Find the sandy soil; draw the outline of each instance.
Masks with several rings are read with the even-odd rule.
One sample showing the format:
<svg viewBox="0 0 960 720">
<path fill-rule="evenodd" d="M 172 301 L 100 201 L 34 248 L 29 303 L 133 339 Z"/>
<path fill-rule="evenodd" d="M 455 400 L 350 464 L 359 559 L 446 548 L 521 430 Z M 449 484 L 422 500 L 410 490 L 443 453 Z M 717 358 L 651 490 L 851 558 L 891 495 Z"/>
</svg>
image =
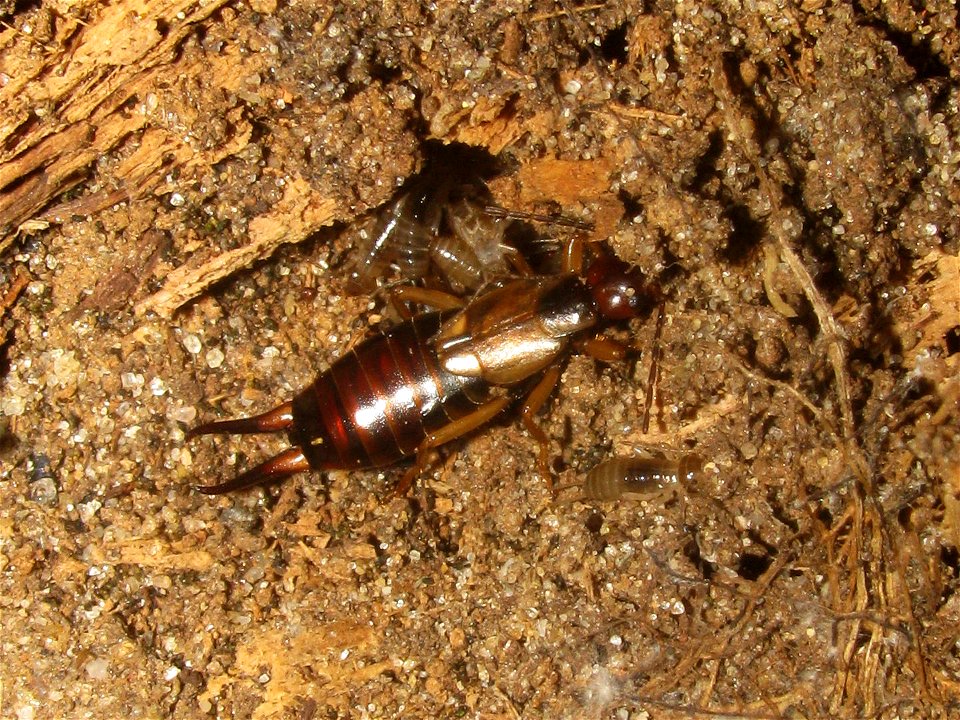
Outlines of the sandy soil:
<svg viewBox="0 0 960 720">
<path fill-rule="evenodd" d="M 337 4 L 93 2 L 0 4 L 0 718 L 160 717 L 749 717 L 942 718 L 960 713 L 960 377 L 960 70 L 956 4 L 935 0 L 847 3 L 643 3 Z M 405 499 L 389 498 L 399 471 L 309 473 L 280 485 L 211 499 L 192 486 L 222 480 L 284 446 L 282 437 L 184 440 L 185 430 L 202 420 L 262 411 L 288 398 L 388 315 L 379 298 L 347 296 L 343 281 L 361 225 L 423 164 L 427 141 L 472 145 L 498 158 L 490 189 L 503 207 L 589 217 L 601 238 L 667 288 L 660 378 L 650 432 L 641 431 L 654 318 L 641 318 L 618 332 L 641 351 L 633 362 L 611 367 L 575 355 L 542 418 L 560 484 L 575 486 L 593 464 L 620 453 L 699 453 L 709 460 L 702 477 L 671 495 L 640 501 L 582 503 L 569 488 L 554 498 L 536 470 L 537 443 L 510 417 L 460 444 Z"/>
</svg>

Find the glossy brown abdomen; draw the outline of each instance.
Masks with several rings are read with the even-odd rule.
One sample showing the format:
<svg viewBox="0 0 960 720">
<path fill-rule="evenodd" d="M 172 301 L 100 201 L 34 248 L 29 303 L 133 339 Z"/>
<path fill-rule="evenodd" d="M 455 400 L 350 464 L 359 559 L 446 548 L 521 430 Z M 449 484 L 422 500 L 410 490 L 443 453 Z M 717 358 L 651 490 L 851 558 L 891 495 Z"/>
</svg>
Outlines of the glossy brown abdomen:
<svg viewBox="0 0 960 720">
<path fill-rule="evenodd" d="M 312 468 L 319 469 L 342 469 L 391 465 L 414 453 L 428 434 L 468 414 L 484 401 L 488 385 L 480 379 L 454 375 L 440 368 L 432 340 L 445 315 L 435 313 L 420 316 L 360 344 L 345 354 L 293 400 L 293 422 L 289 432 L 292 444 L 301 447 Z"/>
</svg>

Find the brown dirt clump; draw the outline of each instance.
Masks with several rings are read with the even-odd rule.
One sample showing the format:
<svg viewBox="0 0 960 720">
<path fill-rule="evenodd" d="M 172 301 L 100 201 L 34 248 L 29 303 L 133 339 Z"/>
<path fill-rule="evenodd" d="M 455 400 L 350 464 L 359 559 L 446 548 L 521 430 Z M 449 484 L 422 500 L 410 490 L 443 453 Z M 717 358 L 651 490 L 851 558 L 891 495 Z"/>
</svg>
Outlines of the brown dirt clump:
<svg viewBox="0 0 960 720">
<path fill-rule="evenodd" d="M 949 717 L 960 713 L 960 374 L 960 47 L 955 4 L 933 0 L 849 4 L 756 2 L 414 4 L 227 2 L 56 3 L 0 4 L 0 717 L 151 717 Z M 384 316 L 379 298 L 346 296 L 343 285 L 358 226 L 423 164 L 430 142 L 466 144 L 496 155 L 501 171 L 489 184 L 503 207 L 588 216 L 617 253 L 661 280 L 667 290 L 660 379 L 650 432 L 641 432 L 649 351 L 635 363 L 609 367 L 574 356 L 542 418 L 561 484 L 576 484 L 592 465 L 617 453 L 697 451 L 709 461 L 700 482 L 653 501 L 584 504 L 568 489 L 556 500 L 536 472 L 537 445 L 516 422 L 504 421 L 454 447 L 406 499 L 389 499 L 397 471 L 311 473 L 272 488 L 211 499 L 191 486 L 223 479 L 283 446 L 283 439 L 250 437 L 184 442 L 184 431 L 202 419 L 259 412 L 291 396 Z M 655 323 L 646 317 L 621 334 L 648 351 Z"/>
</svg>

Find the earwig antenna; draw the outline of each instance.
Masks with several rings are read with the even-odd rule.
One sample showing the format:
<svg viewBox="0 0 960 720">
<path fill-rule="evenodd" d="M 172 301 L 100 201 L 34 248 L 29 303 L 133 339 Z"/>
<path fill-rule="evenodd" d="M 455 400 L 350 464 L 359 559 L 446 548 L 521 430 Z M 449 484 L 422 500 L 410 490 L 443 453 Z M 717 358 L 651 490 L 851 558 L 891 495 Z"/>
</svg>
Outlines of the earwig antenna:
<svg viewBox="0 0 960 720">
<path fill-rule="evenodd" d="M 508 209 L 497 205 L 486 205 L 483 211 L 489 216 L 514 220 L 538 222 L 568 227 L 584 231 L 590 231 L 594 230 L 594 223 L 567 216 L 555 214 L 542 214 Z"/>
</svg>

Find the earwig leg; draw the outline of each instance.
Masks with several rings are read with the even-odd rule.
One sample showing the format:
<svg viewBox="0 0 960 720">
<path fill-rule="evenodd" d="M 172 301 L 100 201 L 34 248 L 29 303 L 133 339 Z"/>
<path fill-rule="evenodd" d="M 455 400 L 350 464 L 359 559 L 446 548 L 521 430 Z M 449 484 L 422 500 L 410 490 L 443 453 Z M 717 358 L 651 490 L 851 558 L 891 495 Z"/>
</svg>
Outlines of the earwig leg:
<svg viewBox="0 0 960 720">
<path fill-rule="evenodd" d="M 531 277 L 535 275 L 534 271 L 523 255 L 517 249 L 507 245 L 501 245 L 502 252 L 506 260 L 516 273 L 521 277 Z"/>
<path fill-rule="evenodd" d="M 591 338 L 587 338 L 577 342 L 578 349 L 597 360 L 607 363 L 615 363 L 623 360 L 629 350 L 628 346 L 611 338 L 596 336 Z"/>
<path fill-rule="evenodd" d="M 412 315 L 405 303 L 412 303 L 425 306 L 439 310 L 452 310 L 461 308 L 464 304 L 464 299 L 447 292 L 410 285 L 402 285 L 393 288 L 389 291 L 388 296 L 391 303 L 401 316 L 409 319 Z"/>
<path fill-rule="evenodd" d="M 563 271 L 578 274 L 582 274 L 584 263 L 584 238 L 578 235 L 574 235 L 563 245 L 562 267 Z"/>
<path fill-rule="evenodd" d="M 524 401 L 521 411 L 521 418 L 528 432 L 536 439 L 540 446 L 538 464 L 551 492 L 555 491 L 554 486 L 553 476 L 549 466 L 549 439 L 545 432 L 535 423 L 533 417 L 541 408 L 552 393 L 561 375 L 560 368 L 555 366 L 548 369 L 543 376 Z"/>
<path fill-rule="evenodd" d="M 564 483 L 563 485 L 554 485 L 553 498 L 550 504 L 552 508 L 569 505 L 575 502 L 581 501 L 585 500 L 579 483 Z M 580 492 L 570 494 L 564 498 L 560 496 L 565 492 L 574 488 Z"/>
<path fill-rule="evenodd" d="M 664 311 L 664 303 L 660 302 L 652 346 L 651 362 L 648 377 L 644 408 L 644 415 L 642 429 L 642 434 L 647 435 L 649 428 L 649 424 L 655 389 L 659 375 L 659 366 L 661 351 L 661 338 L 663 325 Z"/>
<path fill-rule="evenodd" d="M 435 458 L 435 454 L 432 448 L 422 451 L 418 450 L 415 463 L 405 471 L 401 479 L 397 482 L 392 491 L 392 497 L 404 497 L 409 491 L 417 477 L 431 466 Z"/>
<path fill-rule="evenodd" d="M 291 402 L 286 402 L 270 411 L 253 417 L 220 421 L 209 422 L 192 429 L 186 433 L 186 439 L 201 435 L 212 434 L 245 434 L 267 432 L 277 432 L 289 428 L 293 420 Z"/>
<path fill-rule="evenodd" d="M 195 486 L 199 492 L 210 495 L 216 495 L 226 493 L 264 483 L 280 480 L 296 473 L 308 470 L 310 466 L 300 447 L 292 447 L 229 481 L 211 486 Z"/>
<path fill-rule="evenodd" d="M 484 425 L 501 412 L 508 406 L 512 399 L 506 395 L 490 401 L 481 406 L 470 414 L 448 424 L 439 430 L 429 434 L 417 449 L 415 464 L 405 472 L 403 476 L 394 489 L 394 496 L 404 496 L 409 490 L 417 476 L 430 464 L 430 451 L 470 432 Z"/>
</svg>

